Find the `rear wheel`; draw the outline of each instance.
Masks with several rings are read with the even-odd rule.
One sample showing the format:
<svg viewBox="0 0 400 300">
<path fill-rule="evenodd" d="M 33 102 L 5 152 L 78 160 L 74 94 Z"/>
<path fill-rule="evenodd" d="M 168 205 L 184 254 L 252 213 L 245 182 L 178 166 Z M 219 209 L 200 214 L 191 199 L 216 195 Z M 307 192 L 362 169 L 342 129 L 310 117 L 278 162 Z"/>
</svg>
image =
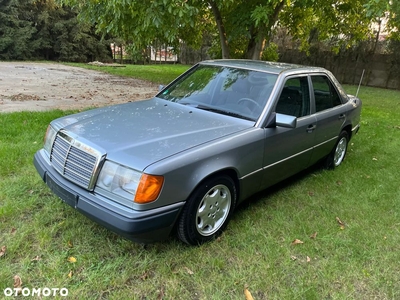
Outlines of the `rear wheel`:
<svg viewBox="0 0 400 300">
<path fill-rule="evenodd" d="M 237 194 L 235 185 L 233 181 L 230 177 L 221 175 L 207 180 L 202 185 L 197 188 L 187 202 L 179 219 L 177 229 L 178 237 L 184 242 L 191 245 L 197 245 L 214 239 L 220 235 L 227 225 L 236 204 Z"/>
<path fill-rule="evenodd" d="M 343 161 L 347 152 L 347 150 L 349 138 L 347 131 L 342 131 L 334 148 L 331 153 L 330 153 L 326 159 L 325 166 L 329 169 L 333 169 L 339 166 Z"/>
</svg>

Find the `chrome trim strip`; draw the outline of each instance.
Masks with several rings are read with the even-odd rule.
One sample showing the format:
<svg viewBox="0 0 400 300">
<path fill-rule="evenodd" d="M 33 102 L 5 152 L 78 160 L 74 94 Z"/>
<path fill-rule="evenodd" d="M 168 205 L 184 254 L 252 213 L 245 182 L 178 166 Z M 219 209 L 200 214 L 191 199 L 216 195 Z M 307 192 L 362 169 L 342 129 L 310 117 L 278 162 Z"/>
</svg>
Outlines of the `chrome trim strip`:
<svg viewBox="0 0 400 300">
<path fill-rule="evenodd" d="M 286 158 L 276 162 L 267 166 L 263 167 L 263 170 L 265 170 L 276 165 L 288 160 L 295 157 L 305 153 L 309 151 L 311 151 L 315 148 L 313 147 L 314 148 L 310 148 L 302 151 L 298 153 Z"/>
<path fill-rule="evenodd" d="M 240 178 L 238 179 L 240 180 L 244 179 L 257 173 L 264 170 L 262 169 L 264 168 L 261 168 L 259 169 L 247 174 Z"/>
<path fill-rule="evenodd" d="M 357 124 L 356 126 L 352 128 L 352 132 L 359 130 L 360 126 L 360 124 Z"/>
<path fill-rule="evenodd" d="M 338 139 L 338 136 L 337 136 L 333 138 L 331 138 L 331 139 L 326 141 L 314 146 L 313 149 L 323 145 L 330 142 Z"/>
</svg>

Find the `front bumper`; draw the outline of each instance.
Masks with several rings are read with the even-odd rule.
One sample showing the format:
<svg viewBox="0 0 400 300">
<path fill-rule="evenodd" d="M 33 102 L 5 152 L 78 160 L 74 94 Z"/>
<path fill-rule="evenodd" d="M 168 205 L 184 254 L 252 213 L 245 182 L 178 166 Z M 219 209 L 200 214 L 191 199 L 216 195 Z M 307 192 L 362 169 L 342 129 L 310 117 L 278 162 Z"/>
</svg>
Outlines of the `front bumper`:
<svg viewBox="0 0 400 300">
<path fill-rule="evenodd" d="M 34 157 L 34 164 L 36 169 L 43 180 L 55 194 L 68 204 L 97 223 L 133 241 L 140 243 L 150 243 L 166 239 L 170 234 L 185 202 L 180 202 L 167 206 L 149 210 L 141 211 L 131 209 L 114 202 L 100 195 L 88 191 L 73 184 L 64 178 L 57 172 L 53 168 L 49 163 L 43 149 L 37 152 Z"/>
</svg>

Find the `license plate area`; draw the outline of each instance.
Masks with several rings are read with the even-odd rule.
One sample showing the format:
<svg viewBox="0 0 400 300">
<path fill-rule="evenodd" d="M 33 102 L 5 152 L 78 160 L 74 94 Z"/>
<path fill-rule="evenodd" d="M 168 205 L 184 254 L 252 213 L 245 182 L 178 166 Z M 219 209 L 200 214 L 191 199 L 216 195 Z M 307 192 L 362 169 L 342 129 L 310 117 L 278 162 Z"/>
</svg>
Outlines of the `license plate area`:
<svg viewBox="0 0 400 300">
<path fill-rule="evenodd" d="M 55 194 L 64 202 L 71 206 L 75 208 L 77 207 L 78 196 L 65 189 L 56 183 L 56 182 L 52 177 L 47 174 L 46 175 L 46 183 L 52 191 Z"/>
</svg>

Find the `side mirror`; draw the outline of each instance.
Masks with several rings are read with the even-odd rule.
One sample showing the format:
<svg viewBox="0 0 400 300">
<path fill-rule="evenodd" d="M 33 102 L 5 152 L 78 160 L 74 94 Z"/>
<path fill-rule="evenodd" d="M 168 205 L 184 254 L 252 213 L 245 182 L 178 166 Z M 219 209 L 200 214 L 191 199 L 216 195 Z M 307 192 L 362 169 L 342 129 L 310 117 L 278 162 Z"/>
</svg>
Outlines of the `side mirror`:
<svg viewBox="0 0 400 300">
<path fill-rule="evenodd" d="M 297 124 L 297 117 L 294 116 L 277 113 L 272 113 L 266 124 L 266 128 L 282 127 L 287 128 L 296 128 Z"/>
<path fill-rule="evenodd" d="M 296 128 L 297 124 L 297 117 L 289 115 L 281 114 L 277 113 L 276 116 L 276 126 L 287 128 Z"/>
</svg>

